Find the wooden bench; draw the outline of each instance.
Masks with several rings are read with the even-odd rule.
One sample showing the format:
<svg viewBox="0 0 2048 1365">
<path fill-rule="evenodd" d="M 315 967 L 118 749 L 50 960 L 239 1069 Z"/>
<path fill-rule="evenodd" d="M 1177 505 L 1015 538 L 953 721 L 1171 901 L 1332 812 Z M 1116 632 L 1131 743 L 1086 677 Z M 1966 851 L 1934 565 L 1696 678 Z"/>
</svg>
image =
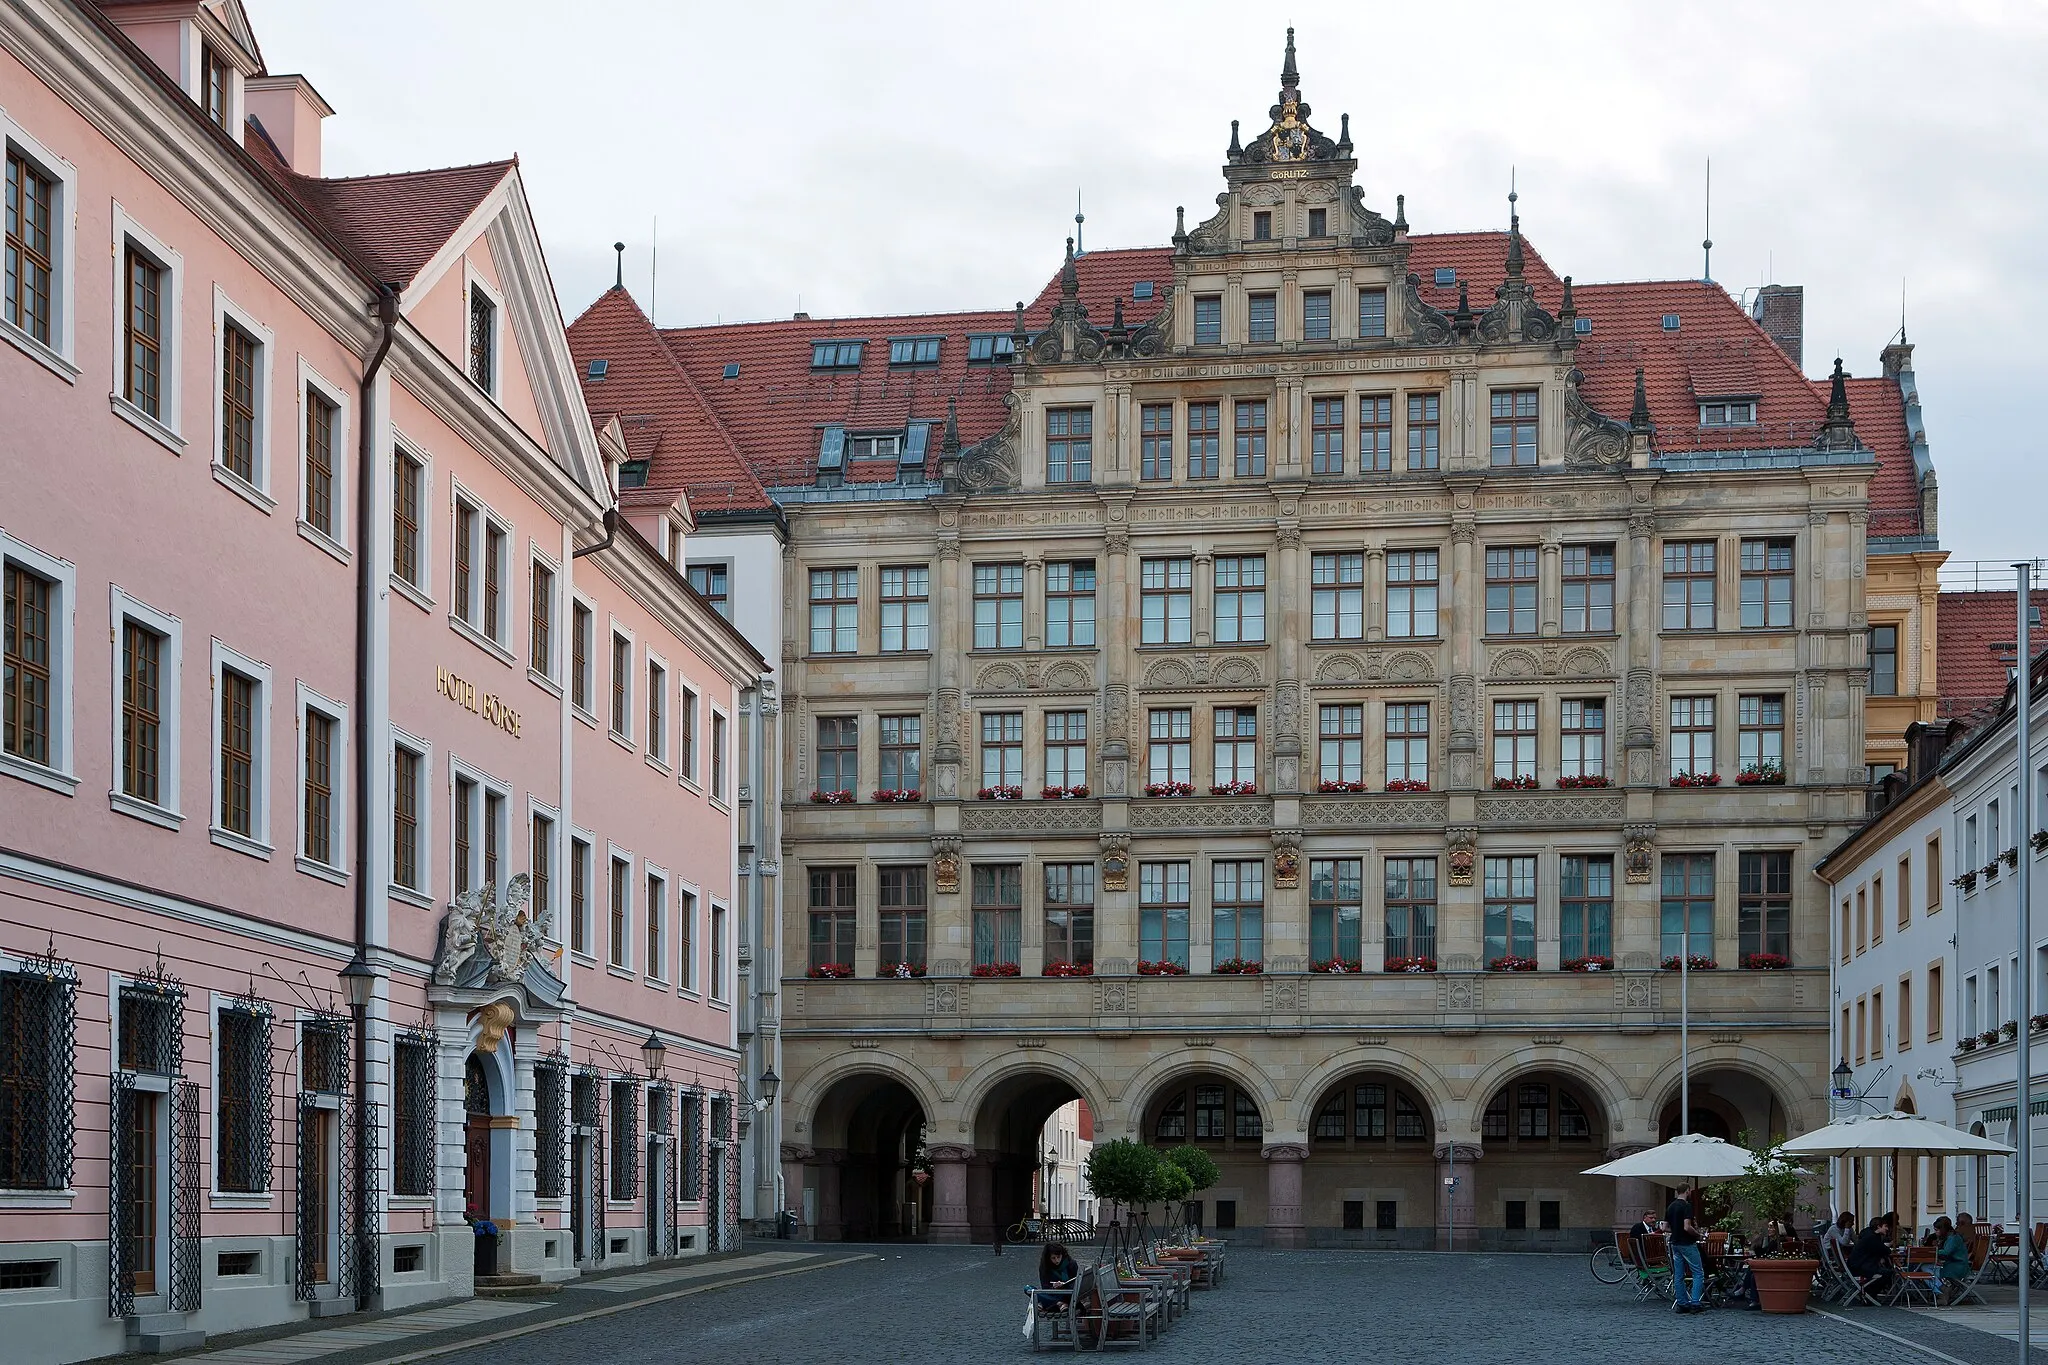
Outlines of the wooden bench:
<svg viewBox="0 0 2048 1365">
<path fill-rule="evenodd" d="M 1084 1270 L 1076 1284 L 1074 1313 L 1077 1349 L 1084 1341 L 1095 1349 L 1132 1346 L 1142 1350 L 1157 1337 L 1164 1317 L 1163 1297 L 1155 1284 L 1124 1285 L 1119 1281 L 1113 1268 L 1090 1267 Z"/>
</svg>

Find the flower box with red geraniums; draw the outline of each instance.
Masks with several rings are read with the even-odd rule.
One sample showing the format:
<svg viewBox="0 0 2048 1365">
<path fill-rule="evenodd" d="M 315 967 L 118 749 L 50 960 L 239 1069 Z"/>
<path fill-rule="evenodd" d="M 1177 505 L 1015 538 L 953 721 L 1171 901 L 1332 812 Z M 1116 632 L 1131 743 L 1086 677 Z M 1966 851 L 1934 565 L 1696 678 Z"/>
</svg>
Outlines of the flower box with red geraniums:
<svg viewBox="0 0 2048 1365">
<path fill-rule="evenodd" d="M 1390 793 L 1427 793 L 1430 789 L 1428 782 L 1422 779 L 1396 779 L 1388 782 L 1386 791 Z"/>
<path fill-rule="evenodd" d="M 1319 783 L 1318 791 L 1322 793 L 1362 793 L 1368 790 L 1366 782 L 1335 779 L 1324 779 Z"/>
<path fill-rule="evenodd" d="M 1558 788 L 1565 790 L 1595 788 L 1606 788 L 1612 785 L 1611 780 L 1607 775 L 1565 775 L 1560 777 L 1557 784 Z"/>
<path fill-rule="evenodd" d="M 1975 1044 L 1980 1047 L 1990 1047 L 1999 1041 L 1999 1033 L 1995 1030 L 1987 1030 L 1975 1036 Z"/>
<path fill-rule="evenodd" d="M 1541 784 L 1534 775 L 1522 775 L 1510 777 L 1495 776 L 1492 781 L 1493 790 L 1537 790 Z"/>
<path fill-rule="evenodd" d="M 1262 961 L 1237 958 L 1230 958 L 1214 963 L 1211 974 L 1244 975 L 1262 974 Z"/>
<path fill-rule="evenodd" d="M 1362 963 L 1360 959 L 1333 958 L 1316 960 L 1311 963 L 1311 971 L 1323 974 L 1350 974 L 1362 972 Z"/>
<path fill-rule="evenodd" d="M 1973 892 L 1977 886 L 1978 874 L 1973 870 L 1967 870 L 1951 880 L 1950 884 L 1959 888 L 1966 893 Z"/>
<path fill-rule="evenodd" d="M 1999 856 L 2008 868 L 2016 868 L 2018 863 L 2019 855 L 2018 847 L 2014 847 L 2003 851 Z"/>
<path fill-rule="evenodd" d="M 1022 800 L 1023 794 L 1022 786 L 1004 785 L 978 788 L 977 798 L 983 800 L 1010 801 Z"/>
<path fill-rule="evenodd" d="M 1496 972 L 1532 972 L 1538 969 L 1534 959 L 1512 955 L 1505 955 L 1489 960 L 1486 970 Z"/>
<path fill-rule="evenodd" d="M 876 973 L 877 978 L 904 979 L 924 978 L 927 974 L 927 964 L 898 962 L 898 963 L 881 963 Z"/>
<path fill-rule="evenodd" d="M 1974 1036 L 1966 1036 L 1958 1039 L 1957 1050 L 1965 1053 L 1975 1051 L 1978 1046 L 1978 1039 Z"/>
<path fill-rule="evenodd" d="M 1718 962 L 1712 958 L 1702 954 L 1691 954 L 1685 961 L 1685 968 L 1691 971 L 1718 970 Z M 1660 965 L 1662 970 L 1671 971 L 1680 970 L 1681 959 L 1678 954 L 1664 957 Z"/>
<path fill-rule="evenodd" d="M 1153 961 L 1140 959 L 1135 964 L 1136 973 L 1141 976 L 1184 976 L 1189 973 L 1186 966 L 1170 961 Z"/>
<path fill-rule="evenodd" d="M 1092 962 L 1079 963 L 1061 960 L 1046 964 L 1041 973 L 1043 977 L 1092 977 L 1094 973 Z"/>
<path fill-rule="evenodd" d="M 854 969 L 850 964 L 838 963 L 825 963 L 810 967 L 805 975 L 811 979 L 851 979 L 854 975 Z"/>
<path fill-rule="evenodd" d="M 1383 971 L 1387 973 L 1418 974 L 1436 972 L 1438 963 L 1435 958 L 1427 956 L 1415 956 L 1413 957 L 1392 957 L 1385 959 Z"/>
<path fill-rule="evenodd" d="M 1996 880 L 2000 873 L 2001 865 L 1998 859 L 1994 858 L 1981 869 L 1981 874 L 1986 881 Z"/>
<path fill-rule="evenodd" d="M 878 803 L 915 803 L 922 800 L 922 789 L 876 789 L 871 794 L 871 799 Z"/>
<path fill-rule="evenodd" d="M 855 792 L 842 790 L 814 790 L 810 795 L 810 802 L 817 804 L 854 804 L 856 801 Z"/>
<path fill-rule="evenodd" d="M 1782 766 L 1774 763 L 1763 763 L 1742 768 L 1737 774 L 1735 780 L 1738 785 L 1784 785 L 1785 775 Z"/>
<path fill-rule="evenodd" d="M 1722 779 L 1718 772 L 1700 773 L 1684 772 L 1675 774 L 1669 780 L 1669 786 L 1674 787 L 1712 787 L 1720 785 Z"/>
<path fill-rule="evenodd" d="M 2030 1033 L 2048 1030 L 2048 1013 L 2038 1013 L 2030 1016 Z"/>
<path fill-rule="evenodd" d="M 1148 783 L 1144 790 L 1146 796 L 1157 797 L 1175 797 L 1193 795 L 1193 786 L 1191 782 L 1171 781 Z"/>
<path fill-rule="evenodd" d="M 1042 799 L 1050 800 L 1086 798 L 1090 793 L 1090 788 L 1084 784 L 1063 786 L 1055 785 L 1042 787 L 1040 795 Z"/>
<path fill-rule="evenodd" d="M 1614 962 L 1611 957 L 1603 955 L 1586 955 L 1565 960 L 1559 965 L 1562 971 L 1570 972 L 1589 973 L 1609 971 L 1614 970 Z"/>
<path fill-rule="evenodd" d="M 1021 975 L 1019 965 L 1013 962 L 977 963 L 970 970 L 970 976 L 981 978 L 1004 977 L 1017 977 Z"/>
<path fill-rule="evenodd" d="M 1789 958 L 1781 954 L 1762 952 L 1744 954 L 1741 960 L 1741 965 L 1744 969 L 1755 970 L 1784 970 L 1791 966 Z"/>
<path fill-rule="evenodd" d="M 1258 793 L 1257 783 L 1247 780 L 1235 780 L 1230 782 L 1212 785 L 1208 790 L 1212 796 L 1252 795 Z"/>
<path fill-rule="evenodd" d="M 2035 853 L 2048 852 L 2048 830 L 2038 830 L 2029 836 L 2029 846 Z"/>
</svg>

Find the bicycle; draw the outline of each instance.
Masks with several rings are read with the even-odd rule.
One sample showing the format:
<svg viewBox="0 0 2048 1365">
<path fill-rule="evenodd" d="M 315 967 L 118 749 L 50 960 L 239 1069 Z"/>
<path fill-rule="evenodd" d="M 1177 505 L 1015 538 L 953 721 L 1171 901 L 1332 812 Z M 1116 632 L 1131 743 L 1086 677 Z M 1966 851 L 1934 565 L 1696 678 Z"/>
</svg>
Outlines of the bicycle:
<svg viewBox="0 0 2048 1365">
<path fill-rule="evenodd" d="M 1603 1284 L 1621 1284 L 1630 1277 L 1631 1269 L 1622 1259 L 1618 1248 L 1611 1243 L 1597 1248 L 1592 1253 L 1590 1266 L 1593 1276 Z"/>
</svg>

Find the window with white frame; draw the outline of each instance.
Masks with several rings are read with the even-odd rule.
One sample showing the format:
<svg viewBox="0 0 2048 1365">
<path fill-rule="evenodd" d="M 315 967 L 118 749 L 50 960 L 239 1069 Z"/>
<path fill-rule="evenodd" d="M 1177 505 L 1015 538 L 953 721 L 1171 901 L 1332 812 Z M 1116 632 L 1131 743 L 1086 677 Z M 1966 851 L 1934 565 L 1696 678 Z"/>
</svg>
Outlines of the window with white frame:
<svg viewBox="0 0 2048 1365">
<path fill-rule="evenodd" d="M 268 495 L 271 480 L 268 447 L 270 375 L 273 334 L 235 304 L 216 286 L 213 294 L 215 427 L 214 458 L 216 469 L 232 476 L 244 488 Z"/>
<path fill-rule="evenodd" d="M 269 719 L 271 670 L 215 641 L 212 660 L 214 741 L 212 834 L 215 843 L 263 856 L 269 855 Z"/>
<path fill-rule="evenodd" d="M 610 855 L 607 894 L 608 926 L 608 961 L 612 967 L 630 968 L 632 896 L 631 858 L 615 850 Z"/>
<path fill-rule="evenodd" d="M 681 689 L 677 718 L 676 771 L 681 778 L 694 783 L 697 779 L 697 724 L 698 694 L 687 685 Z"/>
<path fill-rule="evenodd" d="M 646 718 L 647 722 L 646 755 L 653 762 L 665 766 L 669 761 L 667 670 L 662 663 L 650 656 L 647 662 L 646 693 Z"/>
<path fill-rule="evenodd" d="M 113 663 L 117 703 L 113 734 L 116 780 L 109 799 L 113 809 L 174 828 L 180 823 L 182 627 L 178 618 L 140 603 L 117 585 L 111 588 Z"/>
<path fill-rule="evenodd" d="M 677 984 L 680 990 L 694 992 L 699 987 L 695 945 L 697 941 L 697 895 L 690 890 L 679 888 L 675 893 L 674 919 L 678 946 L 678 967 Z"/>
<path fill-rule="evenodd" d="M 401 736 L 393 743 L 392 860 L 392 886 L 422 896 L 429 884 L 428 776 L 430 768 L 429 750 L 424 743 Z"/>
<path fill-rule="evenodd" d="M 569 678 L 572 705 L 585 715 L 594 715 L 594 613 L 590 606 L 580 601 L 573 601 L 570 625 L 570 640 L 571 654 Z"/>
<path fill-rule="evenodd" d="M 668 883 L 666 873 L 651 865 L 645 865 L 645 883 L 644 921 L 646 933 L 646 950 L 644 971 L 649 981 L 661 981 L 666 978 L 667 946 Z"/>
<path fill-rule="evenodd" d="M 724 1002 L 728 997 L 726 976 L 727 938 L 729 915 L 727 907 L 715 904 L 712 908 L 709 949 L 709 995 L 714 1002 Z"/>
<path fill-rule="evenodd" d="M 460 489 L 453 500 L 453 576 L 451 580 L 452 613 L 457 620 L 501 647 L 506 643 L 508 555 L 509 532 L 504 523 Z"/>
<path fill-rule="evenodd" d="M 181 308 L 182 259 L 125 216 L 117 204 L 115 214 L 116 288 L 114 298 L 116 327 L 115 394 L 121 400 L 116 409 L 125 416 L 144 418 L 143 429 L 160 439 L 167 433 L 175 440 L 180 428 L 180 388 L 178 380 L 181 359 L 176 327 Z"/>
<path fill-rule="evenodd" d="M 344 840 L 347 773 L 347 709 L 301 685 L 298 690 L 299 750 L 299 857 L 302 870 L 339 877 L 346 866 Z"/>
<path fill-rule="evenodd" d="M 631 687 L 633 668 L 633 643 L 631 637 L 615 628 L 612 636 L 611 655 L 611 692 L 610 729 L 614 735 L 627 740 L 631 739 L 632 700 Z"/>
<path fill-rule="evenodd" d="M 505 852 L 509 847 L 509 794 L 504 786 L 473 769 L 451 760 L 452 782 L 450 848 L 451 896 L 487 889 L 495 896 L 503 896 L 507 876 Z"/>
<path fill-rule="evenodd" d="M 425 523 L 421 520 L 427 497 L 428 471 L 425 460 L 402 445 L 393 444 L 393 526 L 392 576 L 395 580 L 421 592 L 428 591 Z"/>
<path fill-rule="evenodd" d="M 0 332 L 12 340 L 32 342 L 43 350 L 35 355 L 46 363 L 54 356 L 68 377 L 74 347 L 73 292 L 75 260 L 76 172 L 70 163 L 56 156 L 0 113 L 0 138 L 5 150 L 5 296 L 0 302 Z"/>
<path fill-rule="evenodd" d="M 497 394 L 499 367 L 499 304 L 479 279 L 471 278 L 468 283 L 468 339 L 466 372 L 473 383 L 487 394 Z"/>
<path fill-rule="evenodd" d="M 595 852 L 593 840 L 580 832 L 571 834 L 569 849 L 568 884 L 568 939 L 571 952 L 587 957 L 593 954 L 594 926 L 593 920 L 596 889 L 594 884 Z"/>
<path fill-rule="evenodd" d="M 555 913 L 559 856 L 557 845 L 557 820 L 555 812 L 536 806 L 529 811 L 529 855 L 530 903 L 534 917 L 548 928 L 549 936 L 559 943 L 562 929 Z"/>
<path fill-rule="evenodd" d="M 300 372 L 301 503 L 299 516 L 304 527 L 335 545 L 345 544 L 346 505 L 344 492 L 347 464 L 345 407 L 342 394 L 312 373 L 302 362 Z"/>
<path fill-rule="evenodd" d="M 712 717 L 711 752 L 711 781 L 708 791 L 713 799 L 722 802 L 728 800 L 727 781 L 727 736 L 728 726 L 727 717 L 722 713 L 714 710 Z"/>
<path fill-rule="evenodd" d="M 558 626 L 557 575 L 553 564 L 536 556 L 529 563 L 529 667 L 532 672 L 550 680 L 558 680 L 557 642 Z"/>
</svg>

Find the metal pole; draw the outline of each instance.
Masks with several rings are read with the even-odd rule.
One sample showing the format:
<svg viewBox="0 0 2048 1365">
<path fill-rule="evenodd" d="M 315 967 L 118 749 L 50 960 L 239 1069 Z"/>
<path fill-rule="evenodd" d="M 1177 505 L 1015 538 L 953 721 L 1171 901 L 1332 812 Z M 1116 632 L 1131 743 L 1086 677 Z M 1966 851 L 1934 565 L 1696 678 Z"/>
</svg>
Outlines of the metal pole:
<svg viewBox="0 0 2048 1365">
<path fill-rule="evenodd" d="M 2016 766 L 2018 783 L 2015 843 L 2019 853 L 2016 870 L 2017 932 L 2019 955 L 2017 1054 L 2017 1218 L 2023 1245 L 2018 1287 L 2018 1336 L 2021 1361 L 2029 1360 L 2031 1338 L 2029 1288 L 2033 1246 L 2030 1085 L 2031 1075 L 2030 1042 L 2032 1003 L 2033 948 L 2031 926 L 2030 878 L 2033 789 L 2030 732 L 2030 635 L 2031 563 L 2015 564 L 2017 582 Z M 2004 851 L 1993 849 L 1994 858 Z"/>
<path fill-rule="evenodd" d="M 1689 1033 L 1689 966 L 1690 950 L 1689 937 L 1691 906 L 1689 899 L 1682 899 L 1681 980 L 1681 1134 L 1690 1134 Z"/>
</svg>

